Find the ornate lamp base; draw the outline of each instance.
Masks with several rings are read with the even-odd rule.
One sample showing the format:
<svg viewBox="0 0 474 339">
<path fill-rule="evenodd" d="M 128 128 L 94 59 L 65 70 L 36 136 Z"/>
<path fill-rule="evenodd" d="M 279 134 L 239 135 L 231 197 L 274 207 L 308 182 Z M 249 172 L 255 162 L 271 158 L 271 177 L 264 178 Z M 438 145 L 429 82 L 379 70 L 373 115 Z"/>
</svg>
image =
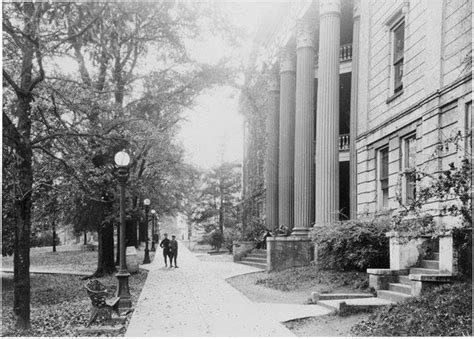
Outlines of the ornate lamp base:
<svg viewBox="0 0 474 339">
<path fill-rule="evenodd" d="M 130 275 L 131 274 L 126 271 L 119 271 L 116 275 L 116 276 L 118 280 L 118 284 L 117 297 L 118 297 L 120 298 L 119 303 L 119 309 L 131 309 L 132 307 L 131 296 L 129 289 L 129 283 L 128 279 Z"/>
</svg>

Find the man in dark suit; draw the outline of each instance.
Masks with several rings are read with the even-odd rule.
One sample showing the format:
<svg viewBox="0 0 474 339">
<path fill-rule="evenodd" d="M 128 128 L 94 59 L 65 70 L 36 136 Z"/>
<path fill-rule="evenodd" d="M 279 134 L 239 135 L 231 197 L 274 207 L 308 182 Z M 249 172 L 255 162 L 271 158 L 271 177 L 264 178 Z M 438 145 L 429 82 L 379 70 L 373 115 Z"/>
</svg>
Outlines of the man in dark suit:
<svg viewBox="0 0 474 339">
<path fill-rule="evenodd" d="M 175 235 L 172 235 L 172 238 L 169 245 L 170 266 L 171 268 L 172 267 L 173 261 L 174 258 L 174 262 L 175 268 L 178 268 L 176 261 L 178 253 L 178 244 Z"/>
<path fill-rule="evenodd" d="M 169 254 L 170 245 L 170 241 L 167 237 L 167 233 L 164 233 L 164 238 L 161 242 L 159 247 L 163 248 L 163 254 L 165 265 L 166 268 L 167 266 L 167 258 Z M 170 259 L 170 266 L 171 264 L 171 257 Z"/>
</svg>

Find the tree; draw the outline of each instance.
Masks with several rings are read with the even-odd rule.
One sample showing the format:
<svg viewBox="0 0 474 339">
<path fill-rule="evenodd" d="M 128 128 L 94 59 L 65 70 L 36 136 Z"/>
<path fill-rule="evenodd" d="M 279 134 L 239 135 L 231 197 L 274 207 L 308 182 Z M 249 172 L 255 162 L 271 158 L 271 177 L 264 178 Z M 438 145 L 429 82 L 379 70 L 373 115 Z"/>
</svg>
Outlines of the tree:
<svg viewBox="0 0 474 339">
<path fill-rule="evenodd" d="M 219 248 L 224 239 L 224 229 L 230 229 L 239 228 L 240 222 L 240 210 L 239 210 L 241 186 L 239 165 L 231 163 L 225 163 L 212 169 L 203 175 L 202 180 L 202 184 L 199 190 L 199 196 L 193 220 L 193 222 L 204 229 L 208 235 L 209 242 Z"/>
<path fill-rule="evenodd" d="M 45 71 L 43 67 L 44 58 L 53 53 L 65 42 L 63 29 L 64 17 L 64 6 L 58 5 L 54 8 L 48 3 L 26 3 L 5 4 L 3 14 L 3 36 L 5 53 L 8 62 L 4 62 L 3 71 L 3 79 L 11 94 L 6 94 L 8 109 L 3 111 L 3 142 L 11 151 L 16 160 L 13 166 L 15 179 L 13 206 L 15 223 L 14 256 L 14 309 L 16 326 L 20 328 L 30 328 L 30 303 L 29 254 L 33 184 L 34 184 L 32 162 L 33 155 L 32 140 L 32 107 L 36 90 L 45 78 Z M 87 30 L 87 25 L 77 32 L 78 36 Z"/>
</svg>

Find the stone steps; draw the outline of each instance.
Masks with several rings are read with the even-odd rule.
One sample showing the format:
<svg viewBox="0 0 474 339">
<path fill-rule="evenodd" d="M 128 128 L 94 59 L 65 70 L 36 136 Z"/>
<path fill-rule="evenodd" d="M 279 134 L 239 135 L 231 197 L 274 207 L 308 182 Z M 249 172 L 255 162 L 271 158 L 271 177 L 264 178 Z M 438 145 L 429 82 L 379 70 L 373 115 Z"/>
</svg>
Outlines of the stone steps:
<svg viewBox="0 0 474 339">
<path fill-rule="evenodd" d="M 377 297 L 383 299 L 395 302 L 402 302 L 412 297 L 406 293 L 402 293 L 391 290 L 378 290 L 377 293 Z"/>
<path fill-rule="evenodd" d="M 441 273 L 438 271 L 440 270 L 427 268 L 417 267 L 413 267 L 411 268 L 410 269 L 410 274 L 424 274 L 428 275 L 437 274 Z"/>
<path fill-rule="evenodd" d="M 389 290 L 392 291 L 402 293 L 409 295 L 411 295 L 412 289 L 410 285 L 409 284 L 395 283 L 389 283 Z"/>
<path fill-rule="evenodd" d="M 238 263 L 255 267 L 263 269 L 266 269 L 267 267 L 266 263 L 264 264 L 258 263 L 256 262 L 246 261 L 244 257 L 244 260 L 238 261 L 236 262 Z"/>
<path fill-rule="evenodd" d="M 266 264 L 267 263 L 266 258 L 262 258 L 251 256 L 250 255 L 245 257 L 244 256 L 243 260 L 253 262 L 264 264 Z"/>
<path fill-rule="evenodd" d="M 266 260 L 267 257 L 266 253 L 255 253 L 255 254 L 252 252 L 253 253 L 249 253 L 246 257 L 250 257 L 259 258 Z"/>
<path fill-rule="evenodd" d="M 254 249 L 239 261 L 237 262 L 239 263 L 259 268 L 263 269 L 267 269 L 267 254 L 266 250 L 260 249 Z"/>
<path fill-rule="evenodd" d="M 410 285 L 411 284 L 411 280 L 410 280 L 408 275 L 401 275 L 397 277 L 399 278 L 398 279 L 400 284 Z"/>
</svg>

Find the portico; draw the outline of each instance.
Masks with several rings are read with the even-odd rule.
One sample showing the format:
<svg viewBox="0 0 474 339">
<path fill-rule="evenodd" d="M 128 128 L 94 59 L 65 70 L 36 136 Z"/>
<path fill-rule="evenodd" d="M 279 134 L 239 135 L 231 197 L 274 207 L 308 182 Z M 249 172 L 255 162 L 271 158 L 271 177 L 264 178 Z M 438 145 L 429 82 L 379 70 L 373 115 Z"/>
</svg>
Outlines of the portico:
<svg viewBox="0 0 474 339">
<path fill-rule="evenodd" d="M 266 215 L 267 229 L 276 229 L 280 224 L 292 230 L 291 237 L 273 237 L 268 239 L 268 269 L 281 269 L 286 267 L 307 265 L 313 258 L 314 249 L 307 235 L 313 225 L 326 225 L 341 219 L 340 189 L 344 190 L 343 203 L 346 213 L 344 217 L 349 217 L 349 184 L 349 158 L 350 142 L 349 125 L 351 90 L 350 79 L 352 52 L 352 28 L 341 33 L 341 18 L 342 12 L 340 0 L 322 0 L 300 16 L 295 24 L 296 29 L 288 38 L 280 53 L 279 62 L 279 88 L 272 88 L 270 92 L 271 112 L 267 122 Z M 346 170 L 342 179 L 340 171 L 342 165 Z M 348 36 L 349 32 L 350 40 L 342 41 L 341 36 Z M 274 180 L 276 169 L 278 163 L 278 180 Z M 289 262 L 287 257 L 300 258 Z M 279 92 L 279 106 L 275 103 Z M 352 12 L 352 6 L 342 9 L 347 12 L 349 7 Z M 277 83 L 273 74 L 273 86 Z M 277 129 L 276 120 L 280 121 Z M 341 180 L 345 183 L 340 187 Z M 344 73 L 350 76 L 344 78 Z"/>
</svg>

